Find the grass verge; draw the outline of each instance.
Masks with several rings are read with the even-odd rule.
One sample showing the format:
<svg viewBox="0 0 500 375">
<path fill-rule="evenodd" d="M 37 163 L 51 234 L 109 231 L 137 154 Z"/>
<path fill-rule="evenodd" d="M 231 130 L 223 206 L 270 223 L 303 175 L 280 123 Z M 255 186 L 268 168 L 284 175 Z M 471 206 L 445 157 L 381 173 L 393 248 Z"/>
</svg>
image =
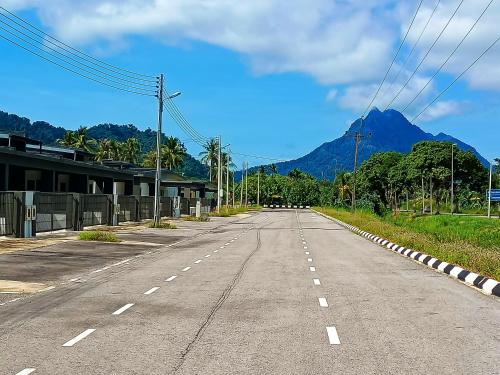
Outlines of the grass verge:
<svg viewBox="0 0 500 375">
<path fill-rule="evenodd" d="M 149 228 L 164 229 L 177 229 L 176 225 L 170 222 L 166 221 L 162 221 L 156 225 L 154 221 L 152 221 L 147 224 L 148 229 Z"/>
<path fill-rule="evenodd" d="M 204 215 L 200 217 L 192 216 L 187 216 L 182 219 L 185 221 L 202 222 L 206 222 L 210 221 L 210 218 L 208 216 Z"/>
<path fill-rule="evenodd" d="M 232 208 L 234 207 L 222 207 L 219 213 L 215 212 L 210 213 L 210 216 L 217 217 L 227 217 L 243 213 L 246 213 L 252 211 L 257 211 L 262 209 L 262 206 L 253 205 L 252 206 L 244 207 L 245 206 L 238 207 Z"/>
<path fill-rule="evenodd" d="M 84 231 L 79 234 L 79 240 L 86 241 L 92 241 L 113 242 L 119 242 L 119 240 L 115 234 L 111 232 L 101 231 Z"/>
<path fill-rule="evenodd" d="M 402 246 L 423 252 L 446 262 L 455 264 L 474 272 L 500 280 L 500 220 L 473 217 L 443 216 L 421 216 L 407 215 L 379 217 L 369 212 L 358 211 L 354 213 L 346 210 L 317 207 L 316 210 L 366 231 L 389 240 Z"/>
</svg>

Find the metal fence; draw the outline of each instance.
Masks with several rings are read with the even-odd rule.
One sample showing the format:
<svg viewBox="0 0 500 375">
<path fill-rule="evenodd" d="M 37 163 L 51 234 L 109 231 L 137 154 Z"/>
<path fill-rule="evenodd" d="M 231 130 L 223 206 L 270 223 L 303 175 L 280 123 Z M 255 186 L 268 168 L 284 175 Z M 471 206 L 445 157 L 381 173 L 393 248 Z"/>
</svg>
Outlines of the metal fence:
<svg viewBox="0 0 500 375">
<path fill-rule="evenodd" d="M 160 216 L 163 217 L 172 217 L 173 215 L 173 199 L 169 197 L 160 197 Z"/>
<path fill-rule="evenodd" d="M 16 210 L 16 200 L 13 192 L 0 192 L 0 236 L 10 235 L 14 234 L 14 226 Z"/>
<path fill-rule="evenodd" d="M 151 219 L 154 217 L 154 197 L 146 196 L 140 196 L 139 199 L 139 208 L 140 206 L 139 218 L 140 220 Z"/>
<path fill-rule="evenodd" d="M 131 221 L 138 221 L 138 199 L 134 196 L 118 196 L 118 203 L 120 207 L 118 215 L 120 222 Z"/>
<path fill-rule="evenodd" d="M 34 204 L 37 208 L 36 223 L 36 232 L 45 232 L 73 228 L 74 224 L 74 200 L 72 194 L 62 193 L 49 193 L 39 192 L 34 195 Z"/>
<path fill-rule="evenodd" d="M 87 194 L 81 196 L 81 210 L 83 218 L 83 226 L 104 225 L 109 224 L 110 220 L 111 210 L 111 202 L 110 196 L 101 194 Z"/>
</svg>

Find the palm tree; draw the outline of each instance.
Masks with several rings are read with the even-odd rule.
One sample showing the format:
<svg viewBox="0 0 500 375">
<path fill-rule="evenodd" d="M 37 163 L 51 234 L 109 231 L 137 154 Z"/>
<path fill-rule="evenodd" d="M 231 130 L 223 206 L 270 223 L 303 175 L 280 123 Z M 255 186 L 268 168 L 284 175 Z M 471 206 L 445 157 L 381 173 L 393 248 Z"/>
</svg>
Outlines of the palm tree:
<svg viewBox="0 0 500 375">
<path fill-rule="evenodd" d="M 187 152 L 185 147 L 183 143 L 179 139 L 175 137 L 169 136 L 166 140 L 165 144 L 162 148 L 161 152 L 162 156 L 162 163 L 167 169 L 173 170 L 177 168 L 182 166 Z"/>
<path fill-rule="evenodd" d="M 278 173 L 277 168 L 277 167 L 273 162 L 273 165 L 272 163 L 270 167 L 271 171 L 271 175 L 272 173 L 273 175 Z"/>
<path fill-rule="evenodd" d="M 204 151 L 200 152 L 199 156 L 202 156 L 201 160 L 205 165 L 209 166 L 209 176 L 210 182 L 217 174 L 212 172 L 217 169 L 218 162 L 218 152 L 219 144 L 217 138 L 212 138 L 206 142 L 204 146 Z"/>
<path fill-rule="evenodd" d="M 90 139 L 87 134 L 88 130 L 86 127 L 80 127 L 74 134 L 75 139 L 74 143 L 74 147 L 92 153 L 94 152 L 94 147 L 95 147 L 97 143 L 94 139 Z"/>
<path fill-rule="evenodd" d="M 57 139 L 57 143 L 63 146 L 74 148 L 75 147 L 76 139 L 76 135 L 74 131 L 66 131 L 66 132 L 63 137 L 64 138 Z"/>
<path fill-rule="evenodd" d="M 111 141 L 108 139 L 103 139 L 98 143 L 95 156 L 95 160 L 100 162 L 107 159 L 110 159 L 110 149 Z"/>
<path fill-rule="evenodd" d="M 288 175 L 289 177 L 293 179 L 297 179 L 301 177 L 302 177 L 303 173 L 297 168 L 295 168 L 289 172 Z"/>
</svg>

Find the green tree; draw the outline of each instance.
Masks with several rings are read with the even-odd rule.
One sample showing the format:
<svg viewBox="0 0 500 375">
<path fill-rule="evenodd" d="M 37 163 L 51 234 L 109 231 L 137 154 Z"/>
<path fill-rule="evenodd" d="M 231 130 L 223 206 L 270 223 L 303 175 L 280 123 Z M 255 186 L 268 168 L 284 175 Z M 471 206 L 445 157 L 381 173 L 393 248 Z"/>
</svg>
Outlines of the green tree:
<svg viewBox="0 0 500 375">
<path fill-rule="evenodd" d="M 217 138 L 212 138 L 204 144 L 204 150 L 200 154 L 202 163 L 209 167 L 209 180 L 214 181 L 217 175 L 218 155 L 219 144 Z"/>
</svg>

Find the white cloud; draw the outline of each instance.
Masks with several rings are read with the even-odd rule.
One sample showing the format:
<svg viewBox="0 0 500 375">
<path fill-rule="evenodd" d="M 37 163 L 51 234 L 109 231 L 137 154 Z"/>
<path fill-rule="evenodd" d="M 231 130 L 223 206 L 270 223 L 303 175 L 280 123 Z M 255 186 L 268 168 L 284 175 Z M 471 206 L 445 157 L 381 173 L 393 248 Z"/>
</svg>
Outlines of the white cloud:
<svg viewBox="0 0 500 375">
<path fill-rule="evenodd" d="M 461 113 L 464 108 L 469 105 L 465 102 L 461 102 L 455 101 L 449 100 L 451 101 L 439 101 L 435 103 L 426 110 L 419 118 L 420 121 L 426 122 L 434 120 L 451 115 L 455 115 Z"/>
<path fill-rule="evenodd" d="M 243 0 L 50 0 L 5 0 L 5 6 L 15 9 L 34 8 L 44 24 L 59 37 L 78 45 L 99 46 L 99 53 L 103 54 L 102 45 L 110 51 L 126 48 L 128 35 L 143 35 L 153 37 L 169 44 L 201 41 L 232 50 L 247 57 L 254 74 L 266 74 L 296 72 L 307 74 L 330 89 L 326 99 L 337 103 L 343 108 L 358 112 L 368 104 L 386 70 L 415 10 L 416 2 L 408 0 Z M 419 71 L 391 107 L 400 109 L 416 95 L 436 69 L 453 49 L 490 0 L 467 0 Z M 394 85 L 389 85 L 400 66 L 394 65 L 388 80 L 374 104 L 383 109 L 407 78 L 457 6 L 458 0 L 441 0 L 440 5 L 412 58 Z M 497 36 L 500 19 L 500 2 L 495 1 L 478 26 L 443 71 L 455 77 Z M 500 90 L 500 44 L 463 78 L 472 89 Z M 435 0 L 425 0 L 397 64 L 404 60 L 411 46 L 416 40 L 435 4 Z M 410 114 L 431 100 L 442 87 L 432 82 L 406 113 Z M 434 109 L 444 111 L 444 103 Z"/>
</svg>

